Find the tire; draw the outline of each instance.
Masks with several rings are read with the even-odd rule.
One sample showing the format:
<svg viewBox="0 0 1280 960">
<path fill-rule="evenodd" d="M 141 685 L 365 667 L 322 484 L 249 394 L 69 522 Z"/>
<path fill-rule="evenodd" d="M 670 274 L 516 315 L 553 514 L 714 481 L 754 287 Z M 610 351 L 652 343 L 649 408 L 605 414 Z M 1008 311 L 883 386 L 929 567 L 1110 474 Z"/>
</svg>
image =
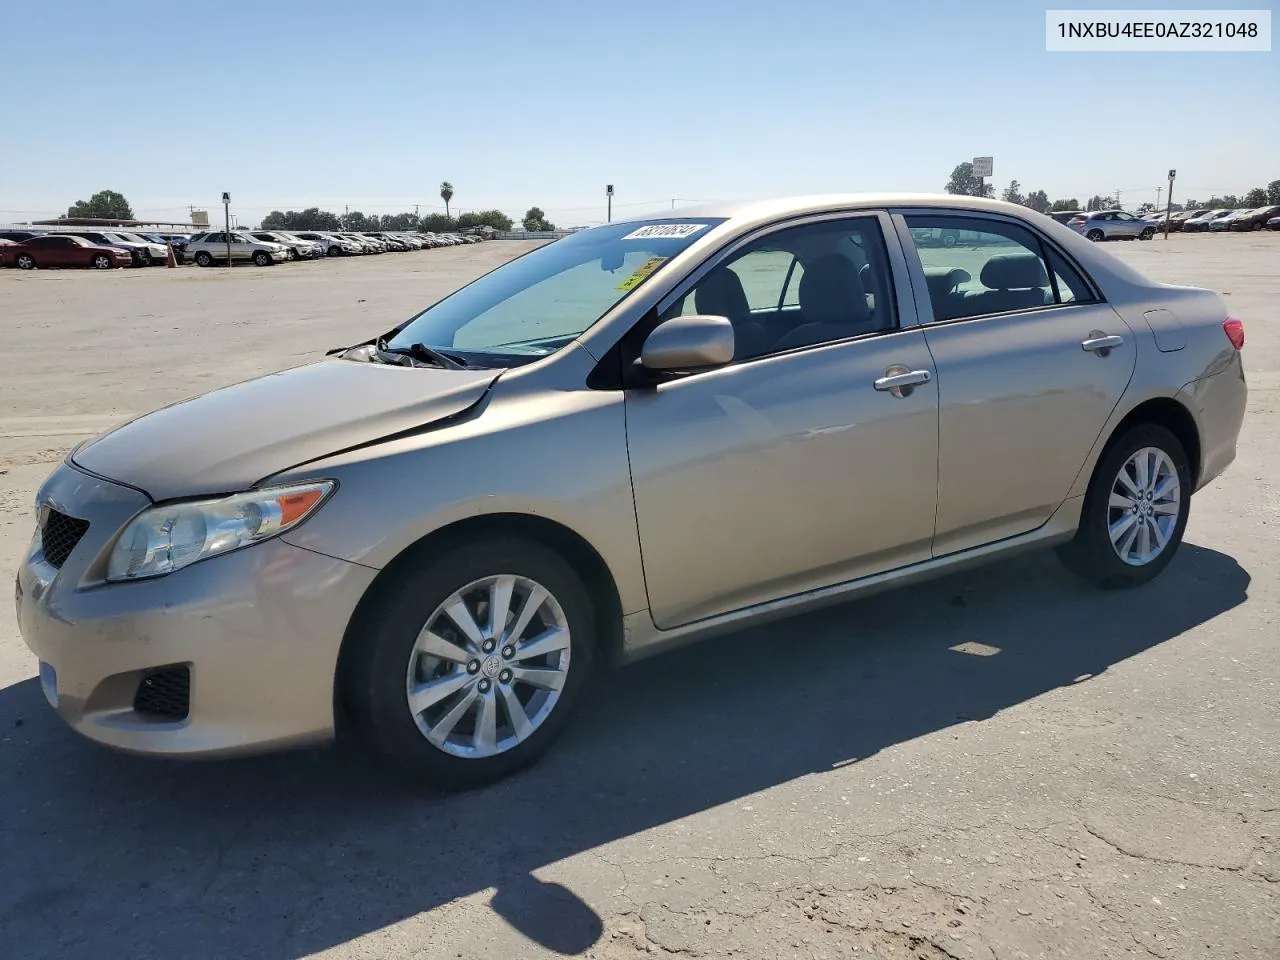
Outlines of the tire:
<svg viewBox="0 0 1280 960">
<path fill-rule="evenodd" d="M 588 683 L 595 658 L 594 611 L 583 581 L 563 557 L 543 545 L 519 538 L 492 536 L 422 556 L 420 563 L 378 586 L 352 627 L 339 671 L 339 690 L 356 734 L 398 771 L 450 789 L 473 787 L 505 777 L 544 755 L 566 727 Z M 516 648 L 497 643 L 469 654 L 454 642 L 443 644 L 454 655 L 444 659 L 417 649 L 419 633 L 431 625 L 434 634 L 458 641 L 463 635 L 441 608 L 463 588 L 500 576 L 516 579 L 505 628 L 515 629 L 531 584 L 539 585 L 549 597 L 516 639 L 526 640 L 560 626 L 568 631 L 567 647 L 542 656 L 519 656 Z M 415 715 L 409 705 L 409 688 L 447 680 L 451 691 Z M 557 695 L 517 679 L 507 665 L 541 666 L 561 684 Z M 465 755 L 474 750 L 488 699 L 494 714 L 493 750 L 479 756 Z M 467 603 L 480 632 L 487 636 L 488 612 L 473 603 L 488 595 L 482 585 Z M 533 728 L 521 736 L 509 704 L 513 696 Z M 442 742 L 441 747 L 427 738 L 429 733 Z"/>
<path fill-rule="evenodd" d="M 1101 241 L 1105 238 L 1103 232 L 1097 229 L 1092 229 L 1085 234 L 1086 238 L 1092 241 L 1097 242 Z"/>
<path fill-rule="evenodd" d="M 15 264 L 19 269 L 28 270 L 35 269 L 37 265 L 35 259 L 29 254 L 20 254 L 15 259 Z"/>
<path fill-rule="evenodd" d="M 202 267 L 208 267 L 212 265 L 213 259 L 211 255 L 206 251 L 198 251 L 195 255 L 194 259 L 196 264 Z"/>
<path fill-rule="evenodd" d="M 139 265 L 143 267 L 148 267 L 152 265 L 152 258 L 150 252 L 146 249 L 138 251 Z"/>
<path fill-rule="evenodd" d="M 1189 512 L 1192 483 L 1190 465 L 1183 445 L 1170 430 L 1155 424 L 1145 423 L 1136 425 L 1110 443 L 1097 464 L 1085 497 L 1079 527 L 1074 540 L 1058 548 L 1059 558 L 1068 569 L 1083 580 L 1104 590 L 1140 586 L 1154 579 L 1171 562 L 1183 538 Z M 1118 529 L 1118 543 L 1114 546 L 1109 529 L 1132 514 L 1119 504 L 1112 506 L 1113 487 L 1128 497 L 1133 493 L 1135 474 L 1131 461 L 1145 451 L 1149 474 L 1155 474 L 1154 483 L 1146 485 L 1146 493 L 1155 492 L 1155 499 L 1140 493 L 1129 502 L 1136 504 L 1138 519 Z M 1147 524 L 1148 547 L 1159 545 L 1159 530 L 1164 531 L 1165 543 L 1146 559 L 1141 558 L 1142 526 Z M 1172 524 L 1166 524 L 1171 496 L 1176 508 Z M 1121 549 L 1128 551 L 1129 561 L 1121 558 Z M 1120 478 L 1122 469 L 1126 471 L 1127 485 Z M 1176 481 L 1171 488 L 1166 486 L 1174 476 Z"/>
<path fill-rule="evenodd" d="M 92 260 L 91 265 L 94 269 L 110 269 L 113 265 L 112 259 L 108 255 L 100 253 L 95 255 Z"/>
<path fill-rule="evenodd" d="M 340 246 L 336 245 L 330 245 L 327 250 L 327 257 L 337 257 L 342 256 L 343 252 Z"/>
<path fill-rule="evenodd" d="M 295 248 L 290 247 L 287 251 L 287 260 L 290 262 L 296 261 L 299 256 Z"/>
<path fill-rule="evenodd" d="M 1264 224 L 1260 221 L 1253 223 L 1251 229 L 1254 231 L 1258 231 L 1264 229 Z"/>
<path fill-rule="evenodd" d="M 271 255 L 264 251 L 258 251 L 253 254 L 252 260 L 254 264 L 260 267 L 270 266 L 272 263 L 272 259 Z"/>
<path fill-rule="evenodd" d="M 1152 239 L 1155 231 L 1151 228 L 1145 228 L 1140 235 L 1140 240 L 1148 241 Z"/>
</svg>

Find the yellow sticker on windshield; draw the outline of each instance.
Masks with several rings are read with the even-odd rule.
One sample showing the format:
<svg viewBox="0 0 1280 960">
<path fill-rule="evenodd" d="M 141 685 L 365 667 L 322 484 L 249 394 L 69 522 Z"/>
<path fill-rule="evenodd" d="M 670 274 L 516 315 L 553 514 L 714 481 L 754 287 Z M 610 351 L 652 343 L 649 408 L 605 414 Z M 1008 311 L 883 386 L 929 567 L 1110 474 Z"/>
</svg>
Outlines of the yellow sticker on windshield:
<svg viewBox="0 0 1280 960">
<path fill-rule="evenodd" d="M 661 266 L 668 257 L 651 257 L 638 267 L 636 271 L 620 284 L 617 289 L 624 291 L 631 290 Z"/>
</svg>

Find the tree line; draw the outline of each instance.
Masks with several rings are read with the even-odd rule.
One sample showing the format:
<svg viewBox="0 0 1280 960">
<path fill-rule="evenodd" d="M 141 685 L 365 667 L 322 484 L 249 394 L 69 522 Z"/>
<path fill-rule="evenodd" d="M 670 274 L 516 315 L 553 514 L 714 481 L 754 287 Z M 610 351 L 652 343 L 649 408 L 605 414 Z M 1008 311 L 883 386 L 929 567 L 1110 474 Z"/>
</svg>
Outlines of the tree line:
<svg viewBox="0 0 1280 960">
<path fill-rule="evenodd" d="M 1046 192 L 1040 189 L 1023 194 L 1020 182 L 1013 179 L 1000 196 L 1005 201 L 1022 205 L 1041 213 L 1076 210 L 1092 211 L 1114 209 L 1121 205 L 1117 196 L 1095 195 L 1082 204 L 1074 197 L 1050 201 Z M 1241 197 L 1236 195 L 1214 196 L 1206 200 L 1188 200 L 1171 204 L 1173 210 L 1212 208 L 1254 208 L 1270 205 L 1280 205 L 1280 179 L 1271 181 L 1266 187 L 1255 187 Z M 995 197 L 995 187 L 975 175 L 971 162 L 963 162 L 955 167 L 945 188 L 948 193 L 961 195 Z M 1154 203 L 1145 203 L 1139 207 L 1139 213 L 1157 209 Z"/>
<path fill-rule="evenodd" d="M 339 213 L 313 207 L 298 211 L 292 210 L 287 211 L 273 210 L 264 217 L 260 229 L 295 231 L 343 231 L 458 232 L 485 226 L 498 231 L 511 230 L 514 221 L 498 210 L 468 212 L 455 217 L 448 214 L 434 213 L 422 216 L 411 211 L 392 214 L 366 214 L 358 210 Z"/>
</svg>

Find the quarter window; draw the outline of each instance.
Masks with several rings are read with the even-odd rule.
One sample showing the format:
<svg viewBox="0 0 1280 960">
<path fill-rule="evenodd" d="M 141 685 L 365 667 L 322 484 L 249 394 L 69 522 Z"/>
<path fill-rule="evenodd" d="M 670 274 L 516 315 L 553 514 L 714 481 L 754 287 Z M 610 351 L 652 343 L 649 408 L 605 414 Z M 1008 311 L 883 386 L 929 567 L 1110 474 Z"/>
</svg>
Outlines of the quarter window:
<svg viewBox="0 0 1280 960">
<path fill-rule="evenodd" d="M 982 218 L 922 215 L 905 217 L 923 268 L 935 322 L 1004 313 L 1096 299 L 1082 276 L 1061 255 L 1046 246 L 1033 231 L 1013 223 Z"/>
<path fill-rule="evenodd" d="M 751 359 L 786 350 L 895 329 L 897 322 L 888 257 L 877 218 L 862 217 L 845 220 L 820 222 L 778 231 L 760 238 L 716 266 L 663 314 L 663 319 L 676 315 L 707 314 L 728 317 L 735 329 L 735 360 Z"/>
</svg>

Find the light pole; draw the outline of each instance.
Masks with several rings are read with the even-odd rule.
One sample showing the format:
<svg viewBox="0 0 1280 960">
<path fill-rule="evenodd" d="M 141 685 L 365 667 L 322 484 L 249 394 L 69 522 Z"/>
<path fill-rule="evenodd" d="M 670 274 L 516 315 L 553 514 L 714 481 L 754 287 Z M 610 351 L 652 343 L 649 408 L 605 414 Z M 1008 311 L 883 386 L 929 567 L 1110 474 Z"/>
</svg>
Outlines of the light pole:
<svg viewBox="0 0 1280 960">
<path fill-rule="evenodd" d="M 232 267 L 231 252 L 230 227 L 230 217 L 229 213 L 230 193 L 224 191 L 222 195 L 222 201 L 224 205 L 224 238 L 226 242 L 226 258 L 228 267 Z"/>
</svg>

